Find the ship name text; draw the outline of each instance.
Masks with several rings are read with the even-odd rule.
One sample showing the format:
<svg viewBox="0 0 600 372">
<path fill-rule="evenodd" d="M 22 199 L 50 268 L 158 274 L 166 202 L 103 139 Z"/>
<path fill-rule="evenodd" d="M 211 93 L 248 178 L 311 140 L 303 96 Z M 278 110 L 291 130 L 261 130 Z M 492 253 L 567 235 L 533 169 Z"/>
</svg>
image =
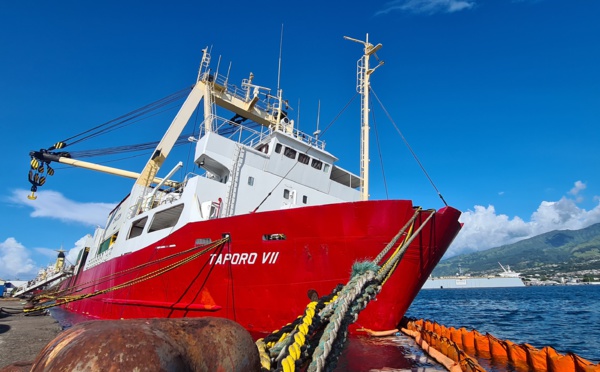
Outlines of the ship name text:
<svg viewBox="0 0 600 372">
<path fill-rule="evenodd" d="M 222 265 L 229 263 L 235 265 L 252 265 L 257 263 L 266 264 L 275 264 L 277 261 L 280 252 L 263 252 L 259 260 L 259 254 L 255 252 L 250 253 L 231 253 L 211 254 L 210 257 L 209 264 Z"/>
</svg>

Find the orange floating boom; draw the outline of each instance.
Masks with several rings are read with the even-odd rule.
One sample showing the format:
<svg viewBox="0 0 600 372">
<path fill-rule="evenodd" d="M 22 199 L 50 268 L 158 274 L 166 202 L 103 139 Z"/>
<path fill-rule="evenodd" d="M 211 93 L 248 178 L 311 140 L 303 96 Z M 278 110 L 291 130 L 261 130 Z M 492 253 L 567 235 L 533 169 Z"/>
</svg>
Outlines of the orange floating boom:
<svg viewBox="0 0 600 372">
<path fill-rule="evenodd" d="M 475 330 L 449 328 L 429 320 L 404 318 L 402 324 L 402 332 L 414 338 L 417 343 L 431 356 L 443 365 L 450 371 L 486 371 L 478 363 L 476 357 L 471 357 L 468 352 L 480 357 L 493 359 L 496 365 L 503 362 L 507 364 L 511 363 L 518 370 L 525 370 L 539 372 L 600 372 L 600 364 L 595 364 L 573 353 L 561 354 L 548 345 L 540 350 L 528 344 L 516 344 L 508 340 L 501 340 L 488 333 L 482 334 Z M 442 358 L 438 359 L 438 354 L 446 356 L 452 363 Z M 458 364 L 461 369 L 455 369 Z"/>
</svg>

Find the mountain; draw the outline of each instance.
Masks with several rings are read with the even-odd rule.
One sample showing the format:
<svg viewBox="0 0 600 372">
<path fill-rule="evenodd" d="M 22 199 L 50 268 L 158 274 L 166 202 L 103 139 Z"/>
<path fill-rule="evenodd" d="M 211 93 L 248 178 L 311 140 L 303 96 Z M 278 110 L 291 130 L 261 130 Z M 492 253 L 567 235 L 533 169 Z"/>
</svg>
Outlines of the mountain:
<svg viewBox="0 0 600 372">
<path fill-rule="evenodd" d="M 499 262 L 504 266 L 509 265 L 512 270 L 527 275 L 537 275 L 550 276 L 557 273 L 567 274 L 577 272 L 583 275 L 591 269 L 600 274 L 600 222 L 580 230 L 556 230 L 511 244 L 473 253 L 461 255 L 443 260 L 439 263 L 433 272 L 432 276 L 440 276 L 455 275 L 458 271 L 459 263 L 463 274 L 480 275 L 496 274 L 501 271 Z"/>
</svg>

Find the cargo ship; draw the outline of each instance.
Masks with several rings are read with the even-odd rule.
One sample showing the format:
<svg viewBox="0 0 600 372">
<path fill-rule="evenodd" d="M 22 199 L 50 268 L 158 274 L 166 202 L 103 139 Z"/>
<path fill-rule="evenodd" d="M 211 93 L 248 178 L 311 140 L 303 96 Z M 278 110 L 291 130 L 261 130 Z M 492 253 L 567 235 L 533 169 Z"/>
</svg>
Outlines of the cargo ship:
<svg viewBox="0 0 600 372">
<path fill-rule="evenodd" d="M 388 278 L 374 302 L 360 314 L 357 323 L 373 330 L 394 329 L 460 229 L 460 210 L 446 205 L 437 210 L 418 207 L 410 199 L 369 200 L 369 112 L 370 76 L 383 62 L 372 68 L 369 61 L 382 46 L 369 43 L 367 34 L 366 41 L 346 38 L 363 46 L 364 53 L 357 62 L 357 92 L 361 98 L 361 155 L 359 176 L 338 166 L 336 156 L 327 151 L 319 129 L 312 136 L 297 129 L 281 89 L 272 90 L 260 85 L 252 73 L 237 86 L 232 84 L 230 77 L 212 66 L 210 49 L 204 48 L 197 77 L 182 105 L 140 173 L 78 160 L 68 149 L 81 138 L 111 129 L 131 118 L 125 116 L 44 149 L 31 151 L 31 199 L 54 171 L 50 164 L 66 164 L 133 179 L 133 185 L 118 205 L 108 214 L 105 225 L 89 235 L 70 276 L 62 282 L 56 300 L 64 309 L 98 319 L 169 318 L 214 316 L 233 319 L 251 332 L 270 332 L 293 320 L 302 313 L 309 302 L 331 293 L 338 284 L 348 282 L 353 264 L 358 261 L 374 260 L 395 236 L 400 236 L 398 243 L 408 245 L 393 275 Z M 157 175 L 174 145 L 183 138 L 182 131 L 194 115 L 202 117 L 198 137 L 188 138 L 194 149 L 193 164 L 196 170 L 177 180 L 174 176 L 182 166 L 181 162 L 161 178 Z M 443 157 L 444 149 L 438 148 L 439 155 Z"/>
<path fill-rule="evenodd" d="M 424 284 L 422 289 L 452 289 L 475 288 L 492 288 L 515 287 L 526 287 L 523 281 L 520 277 L 520 273 L 515 272 L 510 269 L 510 265 L 505 268 L 500 262 L 499 264 L 503 271 L 494 276 L 468 276 L 462 274 L 462 269 L 459 263 L 459 272 L 457 276 L 453 277 L 430 277 Z"/>
</svg>

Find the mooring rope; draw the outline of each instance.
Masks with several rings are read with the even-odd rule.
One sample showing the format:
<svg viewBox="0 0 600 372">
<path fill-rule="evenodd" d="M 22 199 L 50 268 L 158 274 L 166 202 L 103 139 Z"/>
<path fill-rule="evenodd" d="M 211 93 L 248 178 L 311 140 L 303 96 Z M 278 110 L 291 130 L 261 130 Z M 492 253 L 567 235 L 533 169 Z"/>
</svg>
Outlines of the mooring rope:
<svg viewBox="0 0 600 372">
<path fill-rule="evenodd" d="M 329 295 L 321 299 L 318 303 L 312 302 L 307 306 L 304 316 L 298 317 L 294 323 L 286 325 L 281 331 L 276 331 L 264 339 L 260 339 L 256 343 L 261 359 L 262 370 L 290 372 L 300 368 L 310 361 L 307 372 L 334 370 L 347 338 L 349 325 L 355 322 L 359 314 L 381 290 L 383 285 L 393 273 L 410 245 L 435 215 L 435 210 L 429 210 L 429 215 L 414 232 L 413 230 L 416 219 L 422 211 L 420 207 L 373 261 L 357 262 L 353 265 L 351 278 L 345 286 L 340 285 Z M 405 238 L 380 267 L 379 263 L 404 234 Z"/>
<path fill-rule="evenodd" d="M 45 296 L 50 299 L 54 299 L 60 296 L 66 297 L 71 294 L 114 279 L 155 264 L 189 253 L 202 248 L 202 253 L 205 253 L 222 244 L 226 240 L 222 239 L 207 245 L 199 245 L 186 250 L 174 253 L 165 257 L 143 263 L 139 265 L 104 276 L 93 280 L 60 290 L 41 294 L 33 297 L 33 299 L 41 299 Z"/>
<path fill-rule="evenodd" d="M 138 284 L 166 273 L 194 260 L 210 250 L 225 243 L 230 237 L 225 237 L 210 244 L 208 248 L 193 254 L 183 259 L 136 278 L 129 280 L 115 286 L 85 294 L 74 296 L 67 296 L 56 299 L 55 303 L 42 306 L 38 306 L 30 309 L 23 309 L 23 312 L 27 313 L 46 309 L 72 302 L 90 298 Z"/>
</svg>

